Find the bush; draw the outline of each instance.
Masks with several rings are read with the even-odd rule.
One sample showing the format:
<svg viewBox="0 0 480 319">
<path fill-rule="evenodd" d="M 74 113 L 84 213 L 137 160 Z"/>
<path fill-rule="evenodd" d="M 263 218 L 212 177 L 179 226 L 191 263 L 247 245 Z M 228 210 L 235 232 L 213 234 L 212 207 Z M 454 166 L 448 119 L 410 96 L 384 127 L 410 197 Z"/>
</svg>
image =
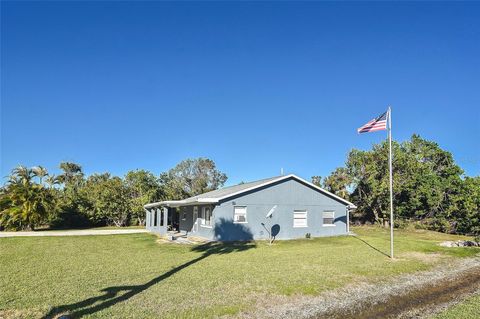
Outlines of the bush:
<svg viewBox="0 0 480 319">
<path fill-rule="evenodd" d="M 428 229 L 430 230 L 442 232 L 447 233 L 451 233 L 452 231 L 452 226 L 450 222 L 445 219 L 441 218 L 436 218 L 427 221 Z"/>
<path fill-rule="evenodd" d="M 428 230 L 429 229 L 429 225 L 427 223 L 419 221 L 415 222 L 414 223 L 414 229 L 424 230 Z"/>
<path fill-rule="evenodd" d="M 49 220 L 50 228 L 56 229 L 63 228 L 85 228 L 94 226 L 90 220 L 84 215 L 75 210 L 66 210 L 59 213 L 55 216 Z"/>
<path fill-rule="evenodd" d="M 401 220 L 397 219 L 398 220 L 394 220 L 394 228 L 403 229 L 407 228 L 409 225 L 409 221 L 405 220 Z"/>
</svg>

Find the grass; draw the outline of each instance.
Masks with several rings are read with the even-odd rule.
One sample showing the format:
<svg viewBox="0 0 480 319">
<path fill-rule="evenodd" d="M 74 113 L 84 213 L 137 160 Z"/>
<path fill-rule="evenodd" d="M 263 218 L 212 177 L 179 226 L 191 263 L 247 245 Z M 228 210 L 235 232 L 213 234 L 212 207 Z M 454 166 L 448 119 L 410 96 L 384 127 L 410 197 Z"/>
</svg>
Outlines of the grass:
<svg viewBox="0 0 480 319">
<path fill-rule="evenodd" d="M 458 304 L 435 316 L 431 319 L 456 319 L 460 318 L 465 319 L 478 319 L 480 316 L 480 293 L 478 295 L 471 297 L 464 301 Z"/>
<path fill-rule="evenodd" d="M 313 295 L 357 281 L 371 281 L 382 280 L 394 275 L 428 269 L 438 262 L 446 262 L 451 258 L 467 257 L 478 253 L 478 249 L 464 248 L 444 248 L 437 245 L 439 241 L 460 239 L 456 236 L 424 231 L 397 231 L 395 239 L 397 260 L 392 261 L 386 257 L 389 247 L 388 230 L 372 227 L 352 228 L 359 238 L 351 236 L 277 242 L 271 246 L 264 242 L 244 244 L 190 246 L 157 243 L 154 235 L 144 234 L 93 236 L 6 238 L 0 238 L 0 317 L 38 318 L 48 314 L 69 313 L 90 318 L 210 318 L 250 309 L 255 302 L 277 295 L 309 294 Z"/>
</svg>

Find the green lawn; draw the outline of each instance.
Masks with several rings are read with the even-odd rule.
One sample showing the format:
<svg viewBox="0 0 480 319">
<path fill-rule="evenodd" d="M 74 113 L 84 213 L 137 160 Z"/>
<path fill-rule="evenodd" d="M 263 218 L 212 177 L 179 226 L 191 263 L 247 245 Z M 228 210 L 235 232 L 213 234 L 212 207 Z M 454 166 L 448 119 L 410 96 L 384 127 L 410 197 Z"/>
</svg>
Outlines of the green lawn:
<svg viewBox="0 0 480 319">
<path fill-rule="evenodd" d="M 443 248 L 436 245 L 439 241 L 457 239 L 453 236 L 425 231 L 396 231 L 397 260 L 392 261 L 383 254 L 389 249 L 388 231 L 373 227 L 353 228 L 360 238 L 348 237 L 323 238 L 308 240 L 280 241 L 271 246 L 263 242 L 244 244 L 192 246 L 156 243 L 156 236 L 148 234 L 97 236 L 0 238 L 0 317 L 41 317 L 47 314 L 54 315 L 60 312 L 69 312 L 75 316 L 102 318 L 120 317 L 125 318 L 209 318 L 224 314 L 233 314 L 250 307 L 252 302 L 272 295 L 315 294 L 359 280 L 381 280 L 391 275 L 426 269 L 437 263 L 478 253 L 478 249 L 458 248 Z"/>
<path fill-rule="evenodd" d="M 433 317 L 432 319 L 459 319 L 457 318 L 466 319 L 476 319 L 480 318 L 480 294 L 469 298 L 463 302 L 452 307 L 448 309 L 444 312 Z"/>
</svg>

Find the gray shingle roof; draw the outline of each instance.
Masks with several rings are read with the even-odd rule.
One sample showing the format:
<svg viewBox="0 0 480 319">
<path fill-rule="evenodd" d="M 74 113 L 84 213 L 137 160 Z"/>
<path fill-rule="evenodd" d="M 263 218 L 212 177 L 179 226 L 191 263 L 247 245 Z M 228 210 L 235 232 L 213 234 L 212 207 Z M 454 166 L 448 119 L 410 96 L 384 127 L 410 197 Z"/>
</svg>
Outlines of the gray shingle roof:
<svg viewBox="0 0 480 319">
<path fill-rule="evenodd" d="M 233 195 L 240 194 L 249 190 L 253 190 L 264 185 L 268 185 L 275 182 L 291 178 L 295 179 L 300 182 L 308 184 L 312 187 L 323 193 L 335 198 L 347 205 L 354 208 L 356 206 L 348 201 L 333 194 L 295 175 L 291 174 L 284 176 L 278 176 L 246 183 L 226 187 L 208 192 L 182 200 L 166 201 L 151 203 L 144 206 L 146 208 L 150 208 L 160 206 L 164 206 L 177 207 L 187 205 L 207 203 L 216 203 L 223 199 L 227 198 Z"/>
<path fill-rule="evenodd" d="M 188 198 L 184 200 L 186 203 L 195 202 L 199 199 L 204 198 L 213 199 L 217 199 L 225 197 L 235 193 L 239 192 L 267 183 L 274 181 L 284 176 L 278 176 L 259 180 L 231 186 L 226 187 L 208 192 L 195 196 Z"/>
</svg>

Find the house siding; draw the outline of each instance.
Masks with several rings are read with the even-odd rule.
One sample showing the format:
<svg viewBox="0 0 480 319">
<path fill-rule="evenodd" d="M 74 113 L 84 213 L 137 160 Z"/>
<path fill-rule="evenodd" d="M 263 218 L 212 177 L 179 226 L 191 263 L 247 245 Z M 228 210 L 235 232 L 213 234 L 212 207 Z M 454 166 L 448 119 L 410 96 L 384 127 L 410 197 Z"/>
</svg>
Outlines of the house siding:
<svg viewBox="0 0 480 319">
<path fill-rule="evenodd" d="M 288 179 L 255 191 L 225 200 L 214 208 L 213 215 L 215 225 L 233 223 L 234 206 L 247 206 L 247 223 L 235 224 L 240 225 L 252 235 L 254 239 L 269 239 L 268 229 L 270 232 L 273 226 L 277 224 L 278 233 L 275 239 L 284 239 L 305 238 L 306 233 L 310 233 L 312 237 L 346 235 L 347 231 L 346 218 L 347 205 L 320 192 L 307 185 L 293 179 Z M 295 210 L 307 210 L 307 227 L 293 228 L 293 214 Z M 335 215 L 334 226 L 323 226 L 323 211 L 333 211 Z M 237 234 L 231 234 L 226 240 L 244 240 L 248 238 L 241 238 L 250 235 L 240 230 Z M 214 240 L 220 239 L 212 228 L 210 232 L 203 232 L 206 238 Z M 276 205 L 277 206 L 271 218 L 266 218 L 267 213 Z"/>
<path fill-rule="evenodd" d="M 215 206 L 209 205 L 198 205 L 198 218 L 199 216 L 198 225 L 198 230 L 191 235 L 201 237 L 208 239 L 213 240 L 215 240 L 215 234 L 214 232 L 215 230 L 213 225 L 215 225 Z M 201 225 L 201 221 L 202 211 L 203 207 L 210 207 L 212 211 L 212 226 L 209 226 Z M 192 218 L 193 216 L 193 206 L 192 208 Z"/>
<path fill-rule="evenodd" d="M 288 178 L 252 191 L 227 198 L 215 205 L 198 205 L 198 230 L 192 231 L 194 226 L 193 213 L 194 206 L 188 206 L 180 207 L 179 230 L 193 236 L 202 237 L 209 240 L 231 241 L 236 240 L 250 240 L 269 239 L 269 231 L 275 230 L 276 234 L 275 239 L 287 239 L 304 238 L 308 232 L 313 237 L 347 235 L 347 204 L 340 201 L 294 178 Z M 247 210 L 247 223 L 233 223 L 234 206 L 245 206 Z M 294 210 L 303 210 L 307 212 L 307 227 L 294 227 Z M 200 220 L 202 209 L 206 206 L 212 207 L 212 227 L 202 226 Z M 323 226 L 323 215 L 324 211 L 334 211 L 334 226 Z M 147 229 L 164 235 L 167 227 L 153 227 L 149 225 L 153 215 L 147 215 Z M 276 205 L 272 217 L 266 218 L 267 213 Z M 165 212 L 157 208 L 149 211 L 155 211 L 158 215 L 160 221 L 160 214 Z M 184 209 L 186 213 L 186 219 L 182 219 Z"/>
</svg>

